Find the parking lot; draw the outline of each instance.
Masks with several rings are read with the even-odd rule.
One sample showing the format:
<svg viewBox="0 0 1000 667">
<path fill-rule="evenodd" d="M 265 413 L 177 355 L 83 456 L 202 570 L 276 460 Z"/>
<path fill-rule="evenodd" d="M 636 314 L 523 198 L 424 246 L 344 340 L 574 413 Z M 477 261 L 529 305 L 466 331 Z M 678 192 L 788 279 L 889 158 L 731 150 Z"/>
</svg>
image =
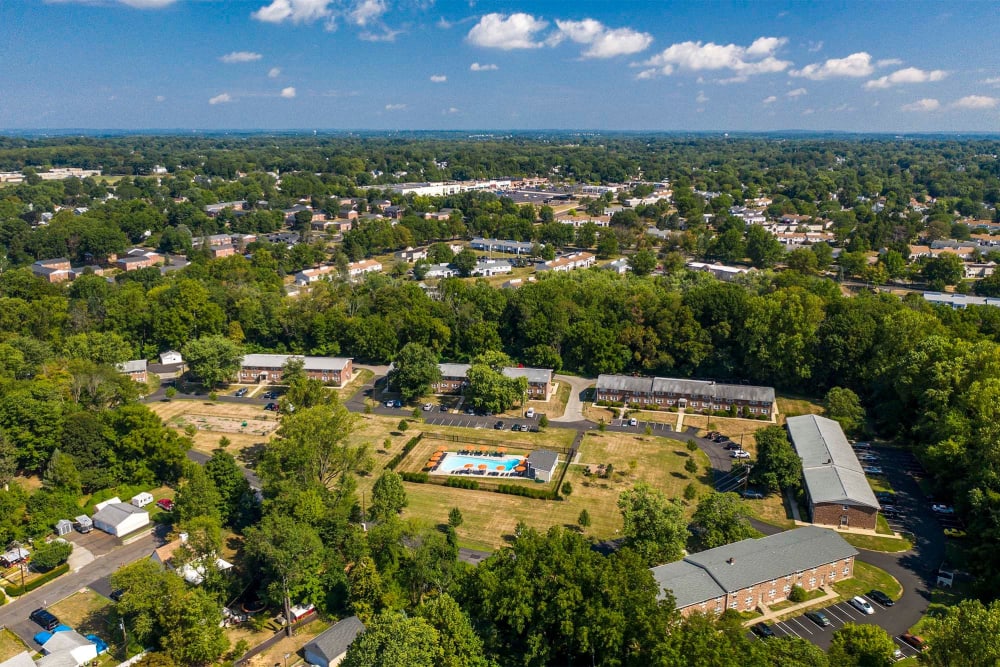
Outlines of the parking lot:
<svg viewBox="0 0 1000 667">
<path fill-rule="evenodd" d="M 833 632 L 849 623 L 859 624 L 868 623 L 878 624 L 879 616 L 892 613 L 892 608 L 886 608 L 867 596 L 862 596 L 876 612 L 871 615 L 865 614 L 847 602 L 843 601 L 819 609 L 831 621 L 829 626 L 823 627 L 808 618 L 804 614 L 784 621 L 769 624 L 777 636 L 793 636 L 802 638 L 817 645 L 825 650 L 829 648 Z M 898 635 L 893 637 L 895 644 L 904 657 L 912 657 L 917 655 L 919 651 L 901 640 Z M 754 638 L 760 638 L 750 633 Z"/>
<path fill-rule="evenodd" d="M 517 424 L 526 430 L 538 430 L 537 420 L 531 419 L 516 419 L 502 418 L 495 416 L 480 416 L 470 415 L 425 413 L 425 423 L 433 425 L 458 427 L 478 429 L 493 429 L 498 420 L 503 422 L 505 431 L 510 431 L 513 425 Z"/>
<path fill-rule="evenodd" d="M 669 424 L 657 422 L 645 421 L 636 420 L 636 425 L 630 425 L 630 419 L 613 419 L 608 427 L 610 430 L 628 432 L 645 433 L 647 426 L 653 434 L 660 434 L 669 432 L 673 432 L 673 427 Z"/>
</svg>

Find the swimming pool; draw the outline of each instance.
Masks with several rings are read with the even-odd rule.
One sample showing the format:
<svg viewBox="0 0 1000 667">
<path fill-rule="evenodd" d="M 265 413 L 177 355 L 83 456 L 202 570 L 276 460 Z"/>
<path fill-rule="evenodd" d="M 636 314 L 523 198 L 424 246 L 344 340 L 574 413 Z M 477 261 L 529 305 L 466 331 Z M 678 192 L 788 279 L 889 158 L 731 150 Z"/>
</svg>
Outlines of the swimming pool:
<svg viewBox="0 0 1000 667">
<path fill-rule="evenodd" d="M 448 474 L 463 470 L 480 471 L 480 465 L 486 465 L 485 472 L 511 472 L 523 458 L 516 456 L 475 456 L 461 455 L 449 452 L 442 459 L 436 472 Z M 498 469 L 499 465 L 503 469 Z"/>
</svg>

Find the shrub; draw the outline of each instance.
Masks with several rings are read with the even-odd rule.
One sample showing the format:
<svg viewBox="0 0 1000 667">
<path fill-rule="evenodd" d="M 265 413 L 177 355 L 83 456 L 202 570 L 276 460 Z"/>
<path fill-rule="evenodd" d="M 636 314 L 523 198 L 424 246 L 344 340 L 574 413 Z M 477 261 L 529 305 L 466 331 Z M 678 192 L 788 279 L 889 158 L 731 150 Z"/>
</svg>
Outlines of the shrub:
<svg viewBox="0 0 1000 667">
<path fill-rule="evenodd" d="M 538 423 L 539 421 L 539 426 L 540 428 L 544 428 L 548 426 L 549 422 L 548 417 L 544 414 L 542 414 L 539 418 Z"/>
<path fill-rule="evenodd" d="M 429 475 L 425 472 L 404 472 L 399 474 L 404 481 L 415 483 L 427 483 L 429 480 Z"/>
<path fill-rule="evenodd" d="M 73 548 L 71 544 L 65 541 L 59 540 L 54 541 L 43 544 L 36 548 L 31 557 L 31 563 L 34 569 L 40 572 L 46 572 L 65 562 L 72 552 Z"/>
<path fill-rule="evenodd" d="M 693 458 L 688 458 L 685 463 L 684 467 L 687 472 L 693 474 L 697 472 L 698 468 L 697 464 Z"/>
<path fill-rule="evenodd" d="M 584 529 L 591 525 L 591 519 L 589 513 L 586 509 L 584 509 L 580 512 L 577 523 Z"/>
<path fill-rule="evenodd" d="M 400 453 L 393 457 L 386 465 L 386 469 L 393 470 L 414 447 L 419 443 L 422 438 L 422 433 L 410 439 L 403 447 Z"/>
<path fill-rule="evenodd" d="M 209 393 L 208 397 L 210 401 L 216 401 L 218 398 L 217 392 L 213 391 Z"/>
<path fill-rule="evenodd" d="M 697 495 L 697 490 L 695 485 L 692 481 L 691 483 L 687 484 L 684 490 L 683 495 L 684 499 L 690 501 L 694 499 Z"/>
<path fill-rule="evenodd" d="M 479 486 L 478 482 L 473 479 L 449 477 L 444 486 L 455 488 L 461 488 L 465 489 L 478 490 Z"/>
<path fill-rule="evenodd" d="M 520 485 L 500 484 L 496 490 L 498 493 L 538 499 L 548 500 L 557 499 L 555 492 L 547 489 L 532 488 Z"/>
<path fill-rule="evenodd" d="M 408 423 L 405 419 L 401 419 L 397 427 L 400 432 L 405 432 L 408 428 Z"/>
<path fill-rule="evenodd" d="M 572 487 L 571 482 L 567 481 L 562 484 L 561 492 L 563 496 L 570 496 L 572 492 Z"/>
<path fill-rule="evenodd" d="M 177 393 L 177 389 L 173 386 L 168 386 L 165 391 L 165 395 L 167 399 L 172 399 Z"/>
<path fill-rule="evenodd" d="M 70 567 L 64 563 L 28 583 L 24 586 L 12 586 L 4 588 L 10 597 L 17 597 L 36 589 L 43 585 L 68 572 Z"/>
<path fill-rule="evenodd" d="M 689 452 L 694 452 L 698 450 L 698 446 L 696 441 L 692 439 L 688 439 L 686 443 L 686 447 Z"/>
<path fill-rule="evenodd" d="M 806 590 L 800 585 L 795 584 L 792 588 L 788 596 L 788 600 L 794 603 L 804 602 L 807 598 Z"/>
</svg>

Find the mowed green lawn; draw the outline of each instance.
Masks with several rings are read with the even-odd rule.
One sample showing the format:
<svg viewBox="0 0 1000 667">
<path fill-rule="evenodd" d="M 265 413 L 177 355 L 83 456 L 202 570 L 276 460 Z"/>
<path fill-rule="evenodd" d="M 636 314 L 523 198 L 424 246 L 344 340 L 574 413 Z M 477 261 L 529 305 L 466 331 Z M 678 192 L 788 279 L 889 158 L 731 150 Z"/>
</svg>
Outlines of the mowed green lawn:
<svg viewBox="0 0 1000 667">
<path fill-rule="evenodd" d="M 682 444 L 668 439 L 620 433 L 592 433 L 585 437 L 580 451 L 579 464 L 571 465 L 565 479 L 572 487 L 569 497 L 559 501 L 545 501 L 482 491 L 476 491 L 425 484 L 406 483 L 409 505 L 404 512 L 404 518 L 419 518 L 435 524 L 446 522 L 451 507 L 457 507 L 462 511 L 464 522 L 456 531 L 463 546 L 491 550 L 506 544 L 520 521 L 542 532 L 556 525 L 575 529 L 581 510 L 587 509 L 592 523 L 584 532 L 596 539 L 614 538 L 622 524 L 616 503 L 620 493 L 643 480 L 674 498 L 681 498 L 685 486 L 693 480 L 700 495 L 708 492 L 707 457 L 698 450 L 693 455 L 700 468 L 695 479 L 684 470 L 684 463 L 691 455 Z M 522 437 L 533 436 L 552 442 L 571 444 L 573 431 L 550 429 L 545 434 L 517 434 Z M 611 464 L 615 471 L 611 479 L 588 478 L 583 473 L 586 464 Z M 686 506 L 687 514 L 694 512 L 692 504 Z"/>
</svg>

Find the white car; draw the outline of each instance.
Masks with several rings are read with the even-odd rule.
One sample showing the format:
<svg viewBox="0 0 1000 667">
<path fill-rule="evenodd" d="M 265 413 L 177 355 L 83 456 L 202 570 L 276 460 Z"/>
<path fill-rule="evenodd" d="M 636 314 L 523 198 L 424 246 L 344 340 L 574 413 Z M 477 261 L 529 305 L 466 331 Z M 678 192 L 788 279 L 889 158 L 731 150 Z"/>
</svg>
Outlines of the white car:
<svg viewBox="0 0 1000 667">
<path fill-rule="evenodd" d="M 535 409 L 533 408 L 529 408 L 526 412 L 526 417 L 529 418 L 534 418 L 535 416 Z"/>
<path fill-rule="evenodd" d="M 870 615 L 875 613 L 873 607 L 867 600 L 860 596 L 855 596 L 848 602 L 854 607 L 866 615 Z"/>
<path fill-rule="evenodd" d="M 630 427 L 634 427 L 638 425 L 638 422 L 636 418 L 630 418 L 628 424 Z"/>
<path fill-rule="evenodd" d="M 944 514 L 949 515 L 954 514 L 954 508 L 950 506 L 941 504 L 934 504 L 931 508 L 933 512 L 940 514 Z"/>
<path fill-rule="evenodd" d="M 751 457 L 750 453 L 744 450 L 733 450 L 730 455 L 731 458 L 742 459 L 750 459 Z"/>
<path fill-rule="evenodd" d="M 433 407 L 431 403 L 427 403 L 423 405 L 423 411 L 431 411 Z"/>
</svg>

